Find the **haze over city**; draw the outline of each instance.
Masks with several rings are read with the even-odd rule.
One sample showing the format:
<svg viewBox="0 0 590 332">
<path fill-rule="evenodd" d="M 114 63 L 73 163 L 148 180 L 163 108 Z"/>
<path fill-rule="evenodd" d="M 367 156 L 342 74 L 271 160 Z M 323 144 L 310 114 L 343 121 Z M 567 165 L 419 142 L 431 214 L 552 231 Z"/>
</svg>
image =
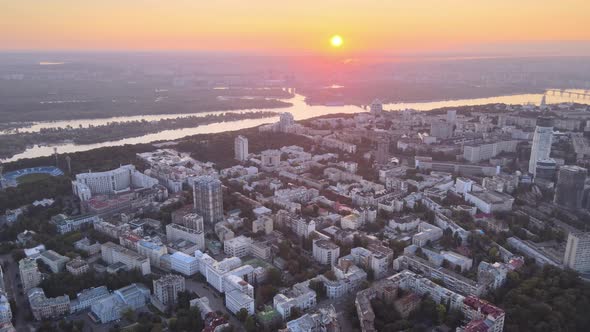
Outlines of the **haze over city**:
<svg viewBox="0 0 590 332">
<path fill-rule="evenodd" d="M 0 1 L 0 332 L 189 332 L 396 332 L 585 332 L 590 330 L 590 111 L 590 2 L 580 0 L 414 0 L 358 0 L 286 1 L 252 0 Z"/>
</svg>

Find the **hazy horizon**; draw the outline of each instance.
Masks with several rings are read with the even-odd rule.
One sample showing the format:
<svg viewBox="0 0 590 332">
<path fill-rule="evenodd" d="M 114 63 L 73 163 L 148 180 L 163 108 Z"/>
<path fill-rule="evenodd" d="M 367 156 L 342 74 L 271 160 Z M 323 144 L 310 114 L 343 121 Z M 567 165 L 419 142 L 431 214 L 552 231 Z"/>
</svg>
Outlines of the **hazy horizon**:
<svg viewBox="0 0 590 332">
<path fill-rule="evenodd" d="M 453 54 L 528 56 L 533 55 L 590 55 L 590 23 L 585 14 L 590 11 L 590 2 L 579 0 L 514 1 L 504 0 L 489 2 L 457 0 L 442 6 L 440 1 L 426 0 L 411 2 L 355 1 L 349 0 L 313 2 L 308 0 L 287 3 L 264 0 L 246 2 L 234 0 L 207 2 L 178 0 L 174 1 L 126 1 L 76 2 L 60 0 L 32 4 L 27 1 L 5 2 L 1 14 L 0 51 L 59 51 L 151 51 L 180 51 L 258 53 L 277 55 L 384 56 L 396 55 Z M 336 34 L 341 35 L 344 41 L 340 48 L 329 47 L 329 38 Z"/>
</svg>

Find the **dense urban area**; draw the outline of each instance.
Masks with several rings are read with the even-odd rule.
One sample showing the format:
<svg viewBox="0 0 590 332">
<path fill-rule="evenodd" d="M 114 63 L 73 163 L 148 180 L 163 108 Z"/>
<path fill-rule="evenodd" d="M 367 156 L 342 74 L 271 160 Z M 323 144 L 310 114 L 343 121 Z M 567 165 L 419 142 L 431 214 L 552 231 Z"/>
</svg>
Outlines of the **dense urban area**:
<svg viewBox="0 0 590 332">
<path fill-rule="evenodd" d="M 295 122 L 291 113 L 282 113 L 278 122 L 243 130 L 192 136 L 169 142 L 120 146 L 16 161 L 0 165 L 0 254 L 2 273 L 0 280 L 0 331 L 444 331 L 472 332 L 531 331 L 588 331 L 590 301 L 590 185 L 586 185 L 590 160 L 590 108 L 576 103 L 546 104 L 544 96 L 538 105 L 493 104 L 439 109 L 427 112 L 386 110 L 378 99 L 372 102 L 365 113 L 333 114 Z"/>
</svg>

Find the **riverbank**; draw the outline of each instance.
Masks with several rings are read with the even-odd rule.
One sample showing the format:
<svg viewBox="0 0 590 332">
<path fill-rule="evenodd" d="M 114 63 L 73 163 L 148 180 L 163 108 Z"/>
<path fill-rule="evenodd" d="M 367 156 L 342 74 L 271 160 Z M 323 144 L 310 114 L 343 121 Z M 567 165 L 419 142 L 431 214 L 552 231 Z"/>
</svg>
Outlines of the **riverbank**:
<svg viewBox="0 0 590 332">
<path fill-rule="evenodd" d="M 190 128 L 167 130 L 136 137 L 110 141 L 102 143 L 90 144 L 82 144 L 70 143 L 62 144 L 36 145 L 28 148 L 23 152 L 17 153 L 10 158 L 6 158 L 0 161 L 5 163 L 25 158 L 30 158 L 53 155 L 55 147 L 59 153 L 71 153 L 90 150 L 108 146 L 120 146 L 128 144 L 135 144 L 177 140 L 188 136 L 202 134 L 217 133 L 255 127 L 263 124 L 277 121 L 278 117 L 240 120 L 229 123 L 214 123 Z M 526 94 L 524 95 L 507 95 L 488 98 L 474 99 L 451 100 L 421 103 L 410 103 L 384 104 L 383 109 L 388 110 L 398 110 L 411 109 L 422 111 L 445 108 L 445 107 L 458 108 L 462 106 L 471 106 L 493 104 L 540 104 L 543 94 Z M 311 106 L 305 102 L 305 97 L 296 93 L 293 98 L 287 100 L 293 105 L 279 110 L 293 114 L 295 120 L 303 120 L 320 116 L 340 113 L 345 114 L 353 114 L 368 111 L 356 105 L 332 106 L 325 106 L 321 105 Z M 137 116 L 87 120 L 78 120 L 36 123 L 30 128 L 31 132 L 35 132 L 51 128 L 100 126 L 115 121 L 141 121 L 144 117 L 146 121 L 156 121 L 172 118 L 172 116 L 154 115 L 145 117 Z M 547 95 L 546 102 L 550 104 L 575 101 L 565 96 Z M 188 117 L 200 114 L 218 114 L 216 112 L 208 113 L 184 114 L 174 115 L 174 117 Z M 270 111 L 277 112 L 276 108 L 259 111 Z M 581 103 L 590 103 L 590 100 L 580 100 Z"/>
<path fill-rule="evenodd" d="M 77 144 L 93 144 L 134 137 L 170 130 L 198 127 L 204 125 L 252 119 L 262 119 L 276 116 L 276 112 L 261 111 L 257 112 L 244 112 L 238 113 L 232 112 L 216 114 L 211 114 L 204 116 L 193 116 L 184 118 L 166 119 L 155 122 L 142 121 L 120 122 L 114 122 L 95 127 L 61 128 L 44 129 L 35 133 L 23 133 L 4 135 L 0 141 L 0 158 L 9 158 L 26 150 L 27 146 L 70 143 Z"/>
<path fill-rule="evenodd" d="M 340 104 L 366 105 L 376 98 L 380 99 L 385 104 L 396 104 L 423 103 L 470 99 L 480 99 L 501 96 L 532 94 L 543 94 L 545 89 L 526 86 L 511 87 L 507 86 L 499 87 L 485 87 L 468 84 L 450 83 L 446 85 L 436 84 L 387 81 L 369 83 L 365 82 L 351 83 L 337 88 L 299 87 L 298 92 L 306 96 L 306 101 L 313 105 Z"/>
<path fill-rule="evenodd" d="M 104 119 L 116 117 L 160 115 L 171 114 L 196 114 L 217 111 L 259 110 L 287 108 L 293 105 L 290 102 L 272 98 L 259 97 L 253 98 L 247 96 L 226 98 L 219 98 L 215 96 L 200 97 L 195 96 L 190 98 L 172 98 L 145 100 L 139 100 L 131 99 L 102 101 L 104 100 L 94 100 L 51 102 L 44 103 L 38 102 L 27 102 L 19 104 L 4 104 L 0 101 L 0 123 L 3 123 L 2 130 L 22 128 L 39 121 L 48 121 Z M 288 99 L 291 95 L 287 95 L 284 99 Z"/>
</svg>

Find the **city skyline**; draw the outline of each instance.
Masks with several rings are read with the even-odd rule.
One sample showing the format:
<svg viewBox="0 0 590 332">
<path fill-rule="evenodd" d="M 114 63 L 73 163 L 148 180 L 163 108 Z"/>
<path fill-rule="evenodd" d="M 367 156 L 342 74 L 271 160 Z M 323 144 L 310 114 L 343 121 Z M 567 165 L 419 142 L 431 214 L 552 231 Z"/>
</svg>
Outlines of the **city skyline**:
<svg viewBox="0 0 590 332">
<path fill-rule="evenodd" d="M 0 332 L 35 331 L 76 332 L 94 331 L 311 332 L 443 331 L 455 332 L 588 331 L 590 294 L 590 26 L 588 0 L 479 0 L 327 0 L 321 1 L 219 0 L 2 1 L 0 28 Z"/>
</svg>

